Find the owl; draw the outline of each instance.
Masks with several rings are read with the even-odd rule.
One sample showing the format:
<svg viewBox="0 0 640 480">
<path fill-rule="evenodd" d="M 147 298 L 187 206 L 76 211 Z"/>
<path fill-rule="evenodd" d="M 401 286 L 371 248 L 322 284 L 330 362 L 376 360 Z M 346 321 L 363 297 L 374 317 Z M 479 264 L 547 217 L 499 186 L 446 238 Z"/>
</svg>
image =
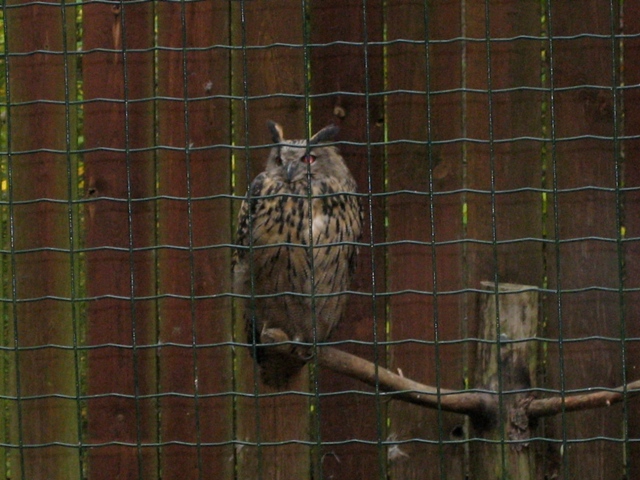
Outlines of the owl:
<svg viewBox="0 0 640 480">
<path fill-rule="evenodd" d="M 324 128 L 308 140 L 284 140 L 282 127 L 274 122 L 268 122 L 274 145 L 270 152 L 265 170 L 254 179 L 239 212 L 236 246 L 233 261 L 234 292 L 243 295 L 244 313 L 251 352 L 259 366 L 262 383 L 277 389 L 284 389 L 310 358 L 311 344 L 326 341 L 343 314 L 349 286 L 354 272 L 358 247 L 362 229 L 362 210 L 356 193 L 356 183 L 336 147 L 325 143 L 334 139 L 339 129 L 334 124 Z M 268 344 L 290 341 L 277 349 Z"/>
</svg>

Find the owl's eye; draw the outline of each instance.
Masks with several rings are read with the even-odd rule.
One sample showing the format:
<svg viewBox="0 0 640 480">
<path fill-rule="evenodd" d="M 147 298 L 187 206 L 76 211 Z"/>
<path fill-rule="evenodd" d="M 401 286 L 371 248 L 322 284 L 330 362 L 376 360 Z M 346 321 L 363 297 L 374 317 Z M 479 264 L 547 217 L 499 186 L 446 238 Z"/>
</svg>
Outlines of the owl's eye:
<svg viewBox="0 0 640 480">
<path fill-rule="evenodd" d="M 304 154 L 300 159 L 300 161 L 305 162 L 303 163 L 311 164 L 315 162 L 316 158 L 314 155 L 310 154 Z"/>
</svg>

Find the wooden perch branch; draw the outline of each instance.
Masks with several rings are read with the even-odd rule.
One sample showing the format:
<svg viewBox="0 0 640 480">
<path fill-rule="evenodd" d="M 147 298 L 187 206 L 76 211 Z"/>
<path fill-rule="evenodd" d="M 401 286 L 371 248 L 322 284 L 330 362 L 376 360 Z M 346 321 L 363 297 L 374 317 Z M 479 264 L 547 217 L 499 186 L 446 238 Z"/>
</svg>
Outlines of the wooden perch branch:
<svg viewBox="0 0 640 480">
<path fill-rule="evenodd" d="M 556 415 L 564 411 L 568 412 L 605 407 L 622 402 L 625 398 L 624 390 L 627 390 L 626 397 L 628 399 L 636 397 L 640 394 L 640 379 L 626 385 L 615 388 L 614 391 L 601 391 L 584 394 L 579 394 L 562 397 L 557 396 L 544 399 L 539 399 L 533 400 L 527 408 L 527 412 L 530 418 L 536 418 Z"/>
<path fill-rule="evenodd" d="M 511 418 L 526 419 L 525 424 L 513 424 L 514 435 L 521 436 L 520 432 L 528 429 L 531 420 L 561 413 L 605 407 L 640 395 L 640 379 L 610 391 L 595 391 L 591 393 L 551 397 L 544 399 L 537 399 L 526 390 L 536 385 L 532 381 L 536 373 L 537 345 L 532 342 L 517 342 L 509 339 L 535 338 L 538 314 L 538 299 L 535 287 L 499 283 L 497 290 L 504 295 L 495 296 L 496 287 L 490 282 L 482 282 L 489 291 L 480 298 L 481 321 L 480 326 L 480 336 L 489 340 L 478 347 L 478 371 L 474 380 L 476 385 L 483 385 L 484 392 L 462 392 L 421 384 L 357 356 L 329 346 L 319 347 L 317 351 L 318 365 L 359 380 L 390 394 L 389 397 L 429 408 L 467 415 L 479 429 L 489 430 L 498 423 L 501 391 L 518 391 L 507 396 L 502 413 L 508 412 Z M 289 338 L 283 330 L 271 328 L 261 333 L 262 344 L 280 344 L 271 346 L 285 354 L 295 355 L 288 344 Z M 496 319 L 500 320 L 500 339 L 497 338 Z M 497 379 L 499 375 L 504 379 L 499 389 Z"/>
<path fill-rule="evenodd" d="M 529 440 L 536 437 L 537 418 L 608 406 L 640 396 L 640 379 L 612 390 L 600 391 L 538 399 L 536 387 L 540 351 L 539 334 L 539 300 L 537 288 L 529 286 L 483 282 L 486 292 L 481 292 L 478 298 L 478 337 L 486 341 L 478 342 L 471 383 L 482 390 L 477 392 L 451 390 L 422 384 L 362 358 L 330 346 L 320 346 L 314 349 L 317 365 L 361 381 L 385 393 L 386 398 L 399 400 L 428 408 L 467 415 L 476 434 L 488 442 L 472 442 L 469 447 L 470 455 L 469 469 L 483 478 L 505 477 L 532 480 L 540 477 L 541 472 L 547 472 L 546 466 L 540 466 L 540 460 L 556 453 Z M 268 329 L 261 334 L 261 343 L 269 344 L 286 354 L 300 356 L 300 351 L 292 348 L 290 340 L 284 332 L 278 329 Z M 307 349 L 304 359 L 309 360 Z M 510 445 L 505 449 L 505 441 Z"/>
<path fill-rule="evenodd" d="M 382 391 L 395 393 L 392 398 L 434 409 L 439 408 L 445 411 L 464 414 L 474 417 L 489 415 L 498 409 L 498 392 L 482 393 L 458 392 L 426 385 L 401 376 L 362 358 L 332 347 L 321 347 L 318 351 L 318 363 L 323 367 L 359 380 L 371 386 L 378 385 Z M 544 399 L 534 399 L 524 409 L 529 418 L 536 418 L 556 415 L 563 411 L 568 412 L 605 407 L 621 402 L 625 398 L 624 387 L 619 387 L 612 391 L 602 391 L 561 397 L 557 396 Z M 640 395 L 640 379 L 626 385 L 627 399 Z"/>
<path fill-rule="evenodd" d="M 428 386 L 396 374 L 385 368 L 376 365 L 362 358 L 332 347 L 321 347 L 318 352 L 318 361 L 320 365 L 331 370 L 357 379 L 369 385 L 374 386 L 378 385 L 380 389 L 386 392 L 394 392 L 393 397 L 405 401 L 430 408 L 440 408 L 445 411 L 466 414 L 475 414 L 484 410 L 490 402 L 490 396 L 485 394 L 460 392 Z"/>
</svg>

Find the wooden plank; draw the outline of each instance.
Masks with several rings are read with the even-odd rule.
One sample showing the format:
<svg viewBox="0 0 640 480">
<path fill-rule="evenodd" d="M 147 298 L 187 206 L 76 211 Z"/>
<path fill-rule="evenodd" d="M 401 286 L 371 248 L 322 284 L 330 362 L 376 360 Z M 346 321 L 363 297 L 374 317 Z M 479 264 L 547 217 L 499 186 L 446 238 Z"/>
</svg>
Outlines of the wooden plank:
<svg viewBox="0 0 640 480">
<path fill-rule="evenodd" d="M 88 355 L 87 394 L 87 443 L 95 448 L 89 449 L 88 468 L 90 478 L 158 478 L 157 448 L 142 446 L 156 441 L 156 400 L 140 397 L 156 393 L 156 350 L 139 347 L 156 344 L 154 251 L 147 249 L 154 245 L 154 171 L 153 154 L 148 151 L 129 151 L 154 146 L 153 89 L 153 51 L 148 49 L 153 46 L 153 6 L 149 4 L 124 3 L 118 5 L 91 3 L 84 6 L 83 15 L 84 44 L 83 73 L 85 101 L 84 114 L 86 195 L 88 199 L 85 218 L 87 254 L 85 259 L 87 275 L 86 286 L 88 297 L 93 299 L 88 306 L 87 344 L 91 347 Z"/>
<path fill-rule="evenodd" d="M 543 282 L 542 242 L 542 197 L 539 192 L 526 189 L 539 189 L 542 184 L 542 144 L 539 140 L 543 132 L 543 103 L 547 100 L 541 92 L 532 90 L 542 87 L 541 54 L 543 43 L 536 38 L 512 39 L 518 36 L 538 36 L 542 14 L 539 2 L 534 0 L 520 1 L 504 1 L 491 5 L 488 12 L 490 27 L 488 33 L 484 0 L 469 3 L 466 19 L 468 36 L 481 41 L 469 43 L 467 51 L 466 86 L 474 92 L 467 94 L 466 117 L 467 138 L 481 141 L 467 143 L 467 187 L 482 193 L 468 193 L 468 238 L 491 243 L 487 245 L 469 244 L 468 267 L 469 287 L 476 288 L 482 280 L 494 280 L 496 270 L 501 281 L 523 284 L 539 285 Z M 487 34 L 492 40 L 490 48 L 491 65 L 487 64 Z M 494 230 L 499 246 L 492 245 Z M 492 217 L 492 203 L 495 207 L 495 221 Z M 494 259 L 494 250 L 498 258 L 497 265 Z"/>
<path fill-rule="evenodd" d="M 387 147 L 387 189 L 389 193 L 408 191 L 387 197 L 388 221 L 387 241 L 400 242 L 387 248 L 387 290 L 394 294 L 389 300 L 389 340 L 401 342 L 389 347 L 390 366 L 393 370 L 400 369 L 405 376 L 423 383 L 449 388 L 463 387 L 463 349 L 460 344 L 447 346 L 433 342 L 458 339 L 464 336 L 460 295 L 442 293 L 459 291 L 463 284 L 461 276 L 462 244 L 446 244 L 462 237 L 462 196 L 453 192 L 462 186 L 461 150 L 460 144 L 462 117 L 460 88 L 462 43 L 451 40 L 461 35 L 461 9 L 456 2 L 432 1 L 425 12 L 425 1 L 389 3 L 385 12 L 387 34 L 386 61 L 387 90 L 385 123 L 388 140 L 393 143 Z M 388 454 L 390 478 L 460 478 L 464 476 L 464 447 L 454 444 L 444 445 L 445 441 L 461 439 L 465 420 L 459 415 L 441 414 L 418 407 L 392 403 L 389 408 L 387 439 L 390 443 Z"/>
<path fill-rule="evenodd" d="M 5 66 L 9 75 L 6 101 L 10 105 L 7 112 L 10 157 L 3 161 L 3 170 L 8 173 L 10 206 L 3 213 L 3 251 L 12 253 L 3 255 L 2 263 L 10 267 L 3 283 L 3 297 L 11 302 L 4 307 L 5 337 L 3 359 L 3 393 L 8 400 L 3 401 L 3 419 L 4 429 L 1 472 L 3 478 L 82 478 L 81 450 L 76 447 L 79 441 L 80 406 L 77 400 L 77 352 L 72 350 L 79 311 L 67 299 L 77 300 L 79 255 L 75 252 L 79 240 L 77 207 L 68 203 L 77 193 L 77 157 L 66 153 L 75 148 L 74 134 L 77 117 L 73 108 L 63 103 L 74 98 L 76 89 L 75 59 L 59 54 L 75 48 L 75 8 L 62 9 L 56 1 L 38 5 L 22 1 L 8 1 L 6 10 L 7 50 L 12 55 Z M 67 86 L 69 97 L 64 94 Z"/>
<path fill-rule="evenodd" d="M 0 65 L 0 94 L 2 101 L 0 108 L 0 147 L 3 157 L 0 163 L 3 172 L 1 178 L 1 191 L 4 199 L 5 191 L 8 187 L 8 180 L 6 172 L 8 168 L 8 135 L 6 121 L 8 99 L 6 91 L 6 62 Z M 6 222 L 9 210 L 8 204 L 4 203 L 0 206 L 2 222 L 0 229 L 0 245 L 3 251 L 0 257 L 0 274 L 2 279 L 10 279 L 12 275 L 11 263 L 6 260 L 10 258 L 5 252 L 10 251 L 11 239 L 11 231 Z M 0 356 L 0 367 L 5 374 L 0 386 L 0 392 L 7 397 L 16 391 L 16 378 L 16 355 L 9 351 L 4 351 Z M 0 306 L 0 311 L 3 319 L 0 334 L 0 345 L 9 346 L 13 341 L 14 334 L 11 305 L 7 302 L 3 302 Z M 0 422 L 0 438 L 5 439 L 8 447 L 15 442 L 10 433 L 15 427 L 18 419 L 17 410 L 17 402 L 6 402 L 4 409 L 14 420 L 14 424 L 4 421 Z M 10 448 L 2 448 L 0 454 L 3 463 L 0 467 L 0 476 L 6 475 L 12 461 Z M 4 53 L 6 46 L 4 31 L 5 16 L 3 10 L 0 14 L 0 24 L 3 28 L 0 34 L 0 46 Z M 0 285 L 1 293 L 4 299 L 11 298 L 12 294 L 10 285 L 3 281 Z"/>
<path fill-rule="evenodd" d="M 232 92 L 242 98 L 233 102 L 234 143 L 237 147 L 234 158 L 236 167 L 234 182 L 238 198 L 231 207 L 235 215 L 246 192 L 247 185 L 265 166 L 267 150 L 248 148 L 271 143 L 271 137 L 266 127 L 267 120 L 271 119 L 281 124 L 287 138 L 305 138 L 305 72 L 303 45 L 303 14 L 299 0 L 287 0 L 276 4 L 260 2 L 236 2 L 232 5 L 233 45 L 246 49 L 234 51 Z M 309 441 L 309 402 L 303 394 L 309 392 L 309 381 L 306 368 L 290 386 L 293 393 L 274 396 L 265 396 L 270 391 L 258 385 L 257 372 L 247 348 L 237 349 L 236 385 L 237 425 L 236 438 L 238 442 L 236 460 L 238 478 L 291 479 L 309 479 L 310 469 L 311 445 L 303 443 Z M 237 316 L 235 341 L 245 343 L 247 339 L 243 318 Z M 287 46 L 272 45 L 280 42 Z"/>
<path fill-rule="evenodd" d="M 622 383 L 621 344 L 592 337 L 620 338 L 620 301 L 617 291 L 620 281 L 620 269 L 615 240 L 618 235 L 616 224 L 616 200 L 614 192 L 594 189 L 615 187 L 615 146 L 612 140 L 614 131 L 611 39 L 586 37 L 562 39 L 556 37 L 589 34 L 611 35 L 610 2 L 592 0 L 582 3 L 552 2 L 550 31 L 553 36 L 553 57 L 549 58 L 553 72 L 555 127 L 556 144 L 549 146 L 554 155 L 557 190 L 551 195 L 547 229 L 552 240 L 565 242 L 550 246 L 547 257 L 549 288 L 562 290 L 559 295 L 549 295 L 547 300 L 548 338 L 580 340 L 575 342 L 549 345 L 548 352 L 547 386 L 558 389 L 612 387 Z M 617 441 L 603 439 L 581 443 L 564 444 L 559 475 L 568 478 L 596 479 L 622 477 L 623 450 Z M 557 439 L 580 440 L 606 437 L 612 439 L 621 438 L 621 409 L 588 411 L 547 422 L 547 434 Z M 549 182 L 552 182 L 553 165 L 549 164 Z M 619 25 L 615 11 L 613 23 Z M 553 223 L 558 217 L 557 230 Z"/>
<path fill-rule="evenodd" d="M 333 0 L 311 5 L 311 20 L 310 39 L 312 44 L 328 44 L 339 41 L 356 43 L 349 46 L 334 44 L 311 48 L 311 94 L 319 96 L 313 98 L 311 111 L 314 131 L 330 123 L 338 124 L 341 130 L 338 139 L 361 145 L 341 145 L 340 150 L 357 182 L 359 192 L 367 194 L 371 182 L 371 193 L 379 194 L 384 191 L 384 159 L 381 147 L 368 147 L 365 143 L 383 141 L 383 97 L 374 95 L 383 91 L 382 47 L 363 44 L 366 42 L 381 42 L 383 22 L 382 1 L 366 1 L 366 20 L 363 11 L 363 2 Z M 386 476 L 387 450 L 380 442 L 385 439 L 386 417 L 386 403 L 369 394 L 375 390 L 352 379 L 323 370 L 318 372 L 319 380 L 318 390 L 323 394 L 318 405 L 319 439 L 323 442 L 336 442 L 321 450 L 317 467 L 326 478 L 382 478 Z M 330 341 L 355 340 L 369 342 L 385 342 L 385 302 L 383 297 L 350 296 L 345 316 Z M 374 246 L 360 249 L 358 267 L 352 289 L 371 294 L 384 292 L 385 261 L 383 248 Z M 363 242 L 371 244 L 370 212 L 373 219 L 373 244 L 384 242 L 384 200 L 380 196 L 371 198 L 371 213 L 368 198 L 362 199 L 366 219 Z M 373 361 L 377 358 L 382 367 L 386 362 L 385 348 L 370 344 L 364 345 L 343 344 L 337 347 Z M 373 261 L 375 265 L 375 277 L 372 277 Z M 367 394 L 349 393 L 364 390 Z"/>
<path fill-rule="evenodd" d="M 230 101 L 219 96 L 229 94 L 229 49 L 218 45 L 229 45 L 228 5 L 214 2 L 174 3 L 159 4 L 158 15 L 159 46 L 170 50 L 160 50 L 158 57 L 159 84 L 158 99 L 159 145 L 172 148 L 158 152 L 159 196 L 167 196 L 158 201 L 159 283 L 159 343 L 164 346 L 159 350 L 160 436 L 162 442 L 161 467 L 163 478 L 172 479 L 202 478 L 208 472 L 214 472 L 217 479 L 233 478 L 233 445 L 214 446 L 231 440 L 233 433 L 233 405 L 231 396 L 213 396 L 232 391 L 232 348 L 212 345 L 232 339 L 231 302 L 228 297 L 212 298 L 229 291 L 230 249 L 215 247 L 231 243 L 230 232 L 231 212 L 229 198 L 211 198 L 216 195 L 230 194 L 230 149 L 218 147 L 230 144 Z"/>
<path fill-rule="evenodd" d="M 625 276 L 623 285 L 624 291 L 624 325 L 621 324 L 620 336 L 625 335 L 626 356 L 625 373 L 627 383 L 640 378 L 640 309 L 640 264 L 637 260 L 640 256 L 640 179 L 640 109 L 636 106 L 640 105 L 640 6 L 638 2 L 625 2 L 623 12 L 623 33 L 636 36 L 624 40 L 623 71 L 624 84 L 631 87 L 621 91 L 624 118 L 623 133 L 627 139 L 621 142 L 621 159 L 624 187 L 628 190 L 622 195 L 623 215 L 620 220 L 624 230 L 620 233 L 626 241 L 623 247 Z M 631 440 L 640 438 L 640 415 L 637 402 L 631 401 L 626 406 L 626 418 L 623 411 L 622 421 L 627 423 L 625 443 L 621 447 L 626 450 L 626 478 L 640 478 L 640 442 Z"/>
</svg>

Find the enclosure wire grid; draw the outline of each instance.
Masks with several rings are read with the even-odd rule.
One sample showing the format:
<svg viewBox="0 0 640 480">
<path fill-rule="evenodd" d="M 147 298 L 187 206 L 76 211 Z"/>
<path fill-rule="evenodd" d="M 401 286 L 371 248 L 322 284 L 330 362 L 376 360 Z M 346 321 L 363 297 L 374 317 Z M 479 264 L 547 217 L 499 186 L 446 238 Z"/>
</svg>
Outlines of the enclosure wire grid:
<svg viewBox="0 0 640 480">
<path fill-rule="evenodd" d="M 354 2 L 155 0 L 70 2 L 12 0 L 1 4 L 0 185 L 2 280 L 0 478 L 35 478 L 292 478 L 462 479 L 467 478 L 637 478 L 640 419 L 632 399 L 638 394 L 640 254 L 640 127 L 640 7 L 628 1 L 542 2 L 412 2 L 362 0 Z M 311 242 L 259 246 L 254 215 L 248 215 L 248 245 L 238 244 L 241 202 L 277 201 L 283 196 L 249 190 L 276 143 L 266 125 L 270 119 L 283 126 L 284 136 L 308 142 L 324 125 L 340 126 L 336 145 L 359 186 L 355 196 L 365 212 L 362 239 L 315 245 L 313 210 L 300 221 Z M 307 366 L 282 390 L 261 383 L 260 332 L 246 336 L 247 325 L 257 324 L 260 301 L 307 296 L 314 334 L 311 342 L 289 337 L 280 345 L 308 349 Z M 291 285 L 263 294 L 254 260 L 266 249 L 315 251 L 350 245 L 360 249 L 355 276 L 348 289 L 324 293 L 317 288 L 325 274 L 310 253 L 309 292 L 296 293 Z M 330 338 L 320 338 L 321 304 L 347 294 L 347 310 Z M 243 251 L 249 260 L 249 294 L 233 290 L 233 253 Z M 314 194 L 309 186 L 296 200 L 328 205 L 335 193 Z"/>
</svg>

